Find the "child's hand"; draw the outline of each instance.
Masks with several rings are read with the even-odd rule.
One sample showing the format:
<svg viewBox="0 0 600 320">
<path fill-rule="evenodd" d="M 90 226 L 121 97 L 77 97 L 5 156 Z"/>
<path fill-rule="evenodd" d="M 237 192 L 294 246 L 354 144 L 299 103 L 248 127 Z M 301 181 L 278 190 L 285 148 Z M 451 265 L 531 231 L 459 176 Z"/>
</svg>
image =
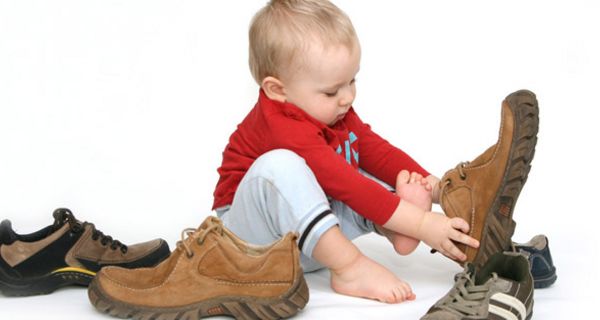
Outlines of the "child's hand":
<svg viewBox="0 0 600 320">
<path fill-rule="evenodd" d="M 452 259 L 462 261 L 466 260 L 466 256 L 461 250 L 457 248 L 453 241 L 459 242 L 475 248 L 479 247 L 479 242 L 466 234 L 469 230 L 469 226 L 467 222 L 460 218 L 449 218 L 442 214 L 434 212 L 427 212 L 423 218 L 419 231 L 420 237 L 427 245 Z"/>
<path fill-rule="evenodd" d="M 419 174 L 414 172 L 409 174 L 407 170 L 402 170 L 398 175 L 396 183 L 396 194 L 401 198 L 414 204 L 425 211 L 430 211 L 432 207 L 432 188 L 428 181 Z"/>
</svg>

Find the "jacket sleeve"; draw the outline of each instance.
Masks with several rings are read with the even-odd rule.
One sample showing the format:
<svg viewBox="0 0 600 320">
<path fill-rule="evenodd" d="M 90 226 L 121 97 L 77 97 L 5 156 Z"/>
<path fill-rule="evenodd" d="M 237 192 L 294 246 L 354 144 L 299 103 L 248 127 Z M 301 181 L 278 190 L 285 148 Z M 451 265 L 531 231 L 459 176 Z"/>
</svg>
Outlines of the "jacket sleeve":
<svg viewBox="0 0 600 320">
<path fill-rule="evenodd" d="M 304 159 L 326 194 L 349 205 L 352 209 L 364 217 L 380 225 L 388 221 L 400 202 L 400 198 L 372 180 L 362 175 L 335 152 L 334 148 L 327 143 L 326 133 L 310 123 L 299 121 L 289 121 L 272 129 L 277 133 L 277 137 L 273 139 L 273 149 L 280 148 L 291 150 Z"/>
<path fill-rule="evenodd" d="M 431 174 L 421 166 L 411 157 L 406 153 L 393 145 L 374 132 L 368 124 L 363 123 L 356 113 L 352 111 L 349 114 L 354 125 L 359 127 L 359 140 L 358 138 L 360 157 L 360 167 L 364 170 L 393 187 L 395 186 L 397 174 L 402 170 L 406 170 L 410 172 L 416 172 L 425 177 Z"/>
</svg>

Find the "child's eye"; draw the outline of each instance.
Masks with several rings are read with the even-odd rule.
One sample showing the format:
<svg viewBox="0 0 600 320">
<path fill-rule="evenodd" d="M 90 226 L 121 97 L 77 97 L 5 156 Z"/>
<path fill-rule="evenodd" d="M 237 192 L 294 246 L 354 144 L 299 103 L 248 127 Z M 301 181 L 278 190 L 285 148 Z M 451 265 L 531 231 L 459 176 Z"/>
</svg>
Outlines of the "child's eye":
<svg viewBox="0 0 600 320">
<path fill-rule="evenodd" d="M 328 97 L 335 97 L 337 95 L 337 91 L 333 92 L 325 92 L 325 95 Z"/>
</svg>

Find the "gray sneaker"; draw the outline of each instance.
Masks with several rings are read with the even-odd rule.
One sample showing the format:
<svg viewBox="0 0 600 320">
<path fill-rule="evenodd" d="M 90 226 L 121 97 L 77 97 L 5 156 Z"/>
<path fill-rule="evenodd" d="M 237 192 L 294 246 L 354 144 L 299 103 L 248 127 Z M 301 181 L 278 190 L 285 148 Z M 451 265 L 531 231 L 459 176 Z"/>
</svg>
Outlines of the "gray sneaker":
<svg viewBox="0 0 600 320">
<path fill-rule="evenodd" d="M 533 304 L 533 282 L 527 258 L 518 253 L 505 252 L 492 255 L 482 268 L 475 272 L 473 264 L 467 264 L 464 271 L 455 276 L 455 285 L 445 296 L 433 305 L 421 320 L 470 320 L 479 319 L 504 320 L 508 319 L 517 320 L 531 319 Z"/>
</svg>

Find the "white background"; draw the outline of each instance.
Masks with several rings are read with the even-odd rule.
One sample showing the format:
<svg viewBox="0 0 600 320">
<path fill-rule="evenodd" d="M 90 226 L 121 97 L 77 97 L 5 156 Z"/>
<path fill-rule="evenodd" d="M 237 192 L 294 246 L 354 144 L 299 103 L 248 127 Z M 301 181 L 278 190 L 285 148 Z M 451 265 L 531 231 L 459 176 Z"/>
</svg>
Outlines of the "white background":
<svg viewBox="0 0 600 320">
<path fill-rule="evenodd" d="M 159 237 L 166 239 L 173 249 L 183 227 L 198 226 L 210 212 L 222 152 L 230 134 L 256 101 L 258 90 L 247 67 L 247 30 L 251 17 L 266 1 L 241 1 L 65 1 L 0 0 L 0 219 L 10 219 L 18 233 L 31 233 L 51 223 L 52 209 L 63 206 L 71 208 L 79 219 L 93 222 L 103 231 L 129 244 Z M 536 154 L 528 181 L 521 194 L 514 217 L 518 224 L 514 240 L 525 241 L 539 232 L 548 235 L 559 277 L 555 287 L 536 291 L 534 319 L 581 319 L 595 313 L 598 278 L 598 169 L 598 117 L 600 80 L 600 5 L 594 1 L 339 1 L 334 2 L 351 16 L 360 38 L 363 53 L 355 109 L 377 132 L 413 156 L 430 171 L 439 176 L 460 161 L 472 159 L 497 140 L 501 100 L 511 92 L 525 87 L 537 93 L 540 106 L 540 128 Z M 298 318 L 391 319 L 417 319 L 452 286 L 452 276 L 460 268 L 438 255 L 429 255 L 423 244 L 414 256 L 397 257 L 386 242 L 373 235 L 357 240 L 359 247 L 410 283 L 417 294 L 417 301 L 393 306 L 334 294 L 329 288 L 326 270 L 308 276 L 312 299 Z M 88 304 L 85 288 L 63 289 L 49 296 L 25 298 L 0 297 L 0 319 L 108 319 Z"/>
</svg>

